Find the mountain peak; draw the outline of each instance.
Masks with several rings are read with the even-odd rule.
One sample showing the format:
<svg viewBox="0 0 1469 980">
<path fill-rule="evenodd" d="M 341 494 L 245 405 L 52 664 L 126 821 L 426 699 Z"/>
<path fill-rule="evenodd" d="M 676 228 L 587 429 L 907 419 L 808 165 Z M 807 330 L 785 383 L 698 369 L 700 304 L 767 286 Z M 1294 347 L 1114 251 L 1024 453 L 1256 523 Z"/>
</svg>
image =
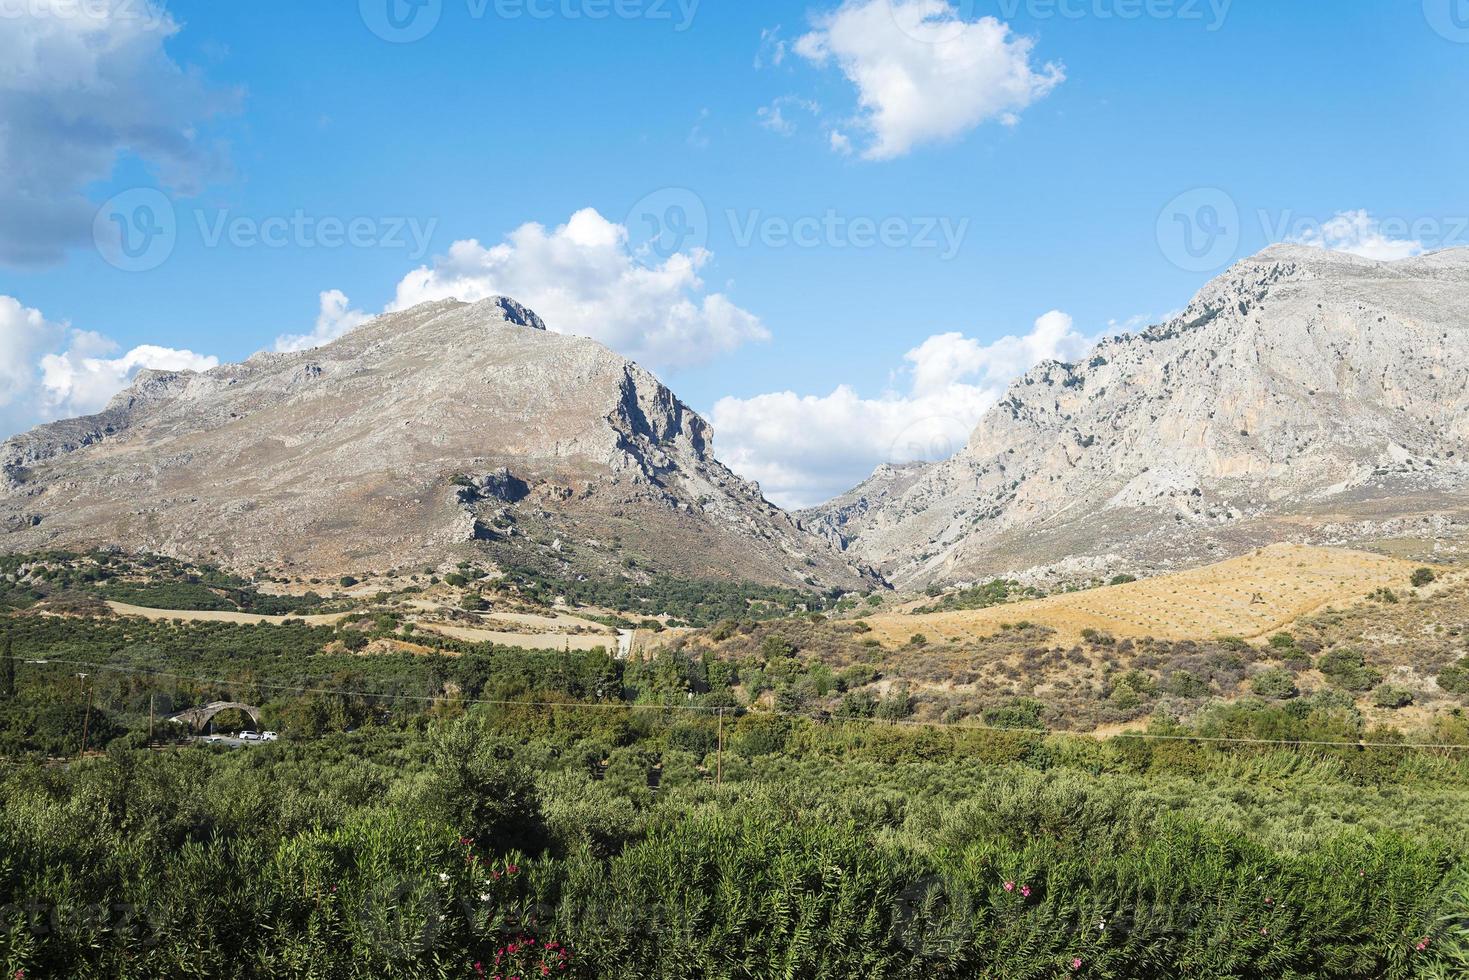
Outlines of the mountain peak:
<svg viewBox="0 0 1469 980">
<path fill-rule="evenodd" d="M 1460 249 L 1388 263 L 1299 245 L 1281 245 L 1237 263 L 1203 288 L 1182 315 L 1138 333 L 1109 338 L 1077 365 L 1042 364 L 1031 370 L 981 419 L 964 451 L 904 484 L 861 487 L 802 517 L 902 586 L 1024 571 L 1068 557 L 1122 559 L 1132 567 L 1163 567 L 1205 561 L 1276 540 L 1332 541 L 1406 512 L 1433 515 L 1469 514 L 1469 468 L 1461 448 L 1469 438 L 1469 396 L 1461 381 L 1469 372 L 1469 250 Z"/>
<path fill-rule="evenodd" d="M 546 324 L 535 312 L 510 297 L 499 295 L 470 304 L 470 311 L 475 314 L 486 313 L 513 324 L 542 331 L 547 331 Z"/>
<path fill-rule="evenodd" d="M 858 586 L 868 579 L 822 539 L 809 534 L 710 454 L 706 423 L 652 375 L 589 338 L 548 332 L 537 314 L 506 296 L 470 304 L 445 300 L 391 312 L 312 352 L 261 355 L 202 374 L 146 374 L 98 416 L 52 423 L 7 441 L 0 453 L 0 550 L 107 545 L 215 561 L 238 570 L 282 566 L 329 575 L 486 556 L 503 567 L 537 568 L 562 577 L 626 574 L 624 560 L 693 578 L 738 578 L 788 585 Z"/>
</svg>

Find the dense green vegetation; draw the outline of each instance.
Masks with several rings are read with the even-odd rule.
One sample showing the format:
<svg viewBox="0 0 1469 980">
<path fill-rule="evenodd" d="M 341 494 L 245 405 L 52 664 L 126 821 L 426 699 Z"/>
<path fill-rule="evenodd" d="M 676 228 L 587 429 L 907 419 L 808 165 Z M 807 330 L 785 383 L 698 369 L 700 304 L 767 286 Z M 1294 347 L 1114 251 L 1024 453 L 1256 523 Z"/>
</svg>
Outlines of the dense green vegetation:
<svg viewBox="0 0 1469 980">
<path fill-rule="evenodd" d="M 1022 600 L 1043 597 L 1044 593 L 1039 589 L 1024 586 L 1014 581 L 996 579 L 975 586 L 942 594 L 936 590 L 930 593 L 934 597 L 940 597 L 938 602 L 920 607 L 913 611 L 917 614 L 982 609 Z"/>
<path fill-rule="evenodd" d="M 103 551 L 83 555 L 61 551 L 40 554 L 0 556 L 0 608 L 23 609 L 42 599 L 66 598 L 75 601 L 107 599 L 147 608 L 188 611 L 233 611 L 276 616 L 309 614 L 339 608 L 313 591 L 296 597 L 261 592 L 252 582 L 210 566 L 192 564 L 161 556 L 126 556 Z"/>
<path fill-rule="evenodd" d="M 353 656 L 345 639 L 401 632 L 395 617 L 375 614 L 331 628 L 20 616 L 3 621 L 17 670 L 15 691 L 0 690 L 0 787 L 0 967 L 6 977 L 153 978 L 197 976 L 351 978 L 519 976 L 624 977 L 1455 977 L 1469 968 L 1469 753 L 1402 748 L 1232 744 L 1201 739 L 1394 742 L 1401 734 L 1366 728 L 1350 697 L 1336 693 L 1214 705 L 1187 726 L 1159 714 L 1145 738 L 1093 739 L 1043 733 L 1039 704 L 1021 699 L 986 716 L 992 728 L 905 725 L 906 693 L 872 694 L 870 666 L 841 677 L 795 658 L 793 646 L 768 630 L 747 662 L 676 649 L 626 664 L 603 654 L 540 653 L 448 642 L 429 655 Z M 261 705 L 283 742 L 237 750 L 144 746 L 149 703 L 176 709 L 226 697 Z M 780 713 L 746 709 L 752 691 L 846 686 L 851 708 L 828 715 L 787 697 Z M 1469 720 L 1458 714 L 1423 735 L 1438 743 L 1469 744 Z M 45 757 L 76 754 L 83 722 L 102 755 L 61 765 Z"/>
<path fill-rule="evenodd" d="M 574 605 L 597 606 L 640 617 L 669 616 L 677 624 L 706 627 L 728 618 L 766 620 L 786 616 L 801 610 L 827 609 L 840 598 L 840 593 L 805 592 L 753 583 L 716 580 L 691 580 L 663 574 L 650 575 L 645 581 L 629 577 L 607 577 L 570 580 L 547 576 L 525 567 L 509 571 L 504 582 L 532 601 L 548 605 L 561 596 Z"/>
</svg>

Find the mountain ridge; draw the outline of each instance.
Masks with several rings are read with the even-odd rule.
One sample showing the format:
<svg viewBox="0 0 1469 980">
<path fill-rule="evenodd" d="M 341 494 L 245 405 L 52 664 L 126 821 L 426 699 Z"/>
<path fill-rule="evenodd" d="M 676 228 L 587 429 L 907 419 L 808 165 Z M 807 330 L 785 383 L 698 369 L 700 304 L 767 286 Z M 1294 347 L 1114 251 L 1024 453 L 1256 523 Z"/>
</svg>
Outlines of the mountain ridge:
<svg viewBox="0 0 1469 980">
<path fill-rule="evenodd" d="M 905 586 L 1002 574 L 1057 563 L 1075 570 L 1160 569 L 1196 564 L 1278 540 L 1341 541 L 1395 522 L 1462 523 L 1469 475 L 1460 447 L 1469 435 L 1469 400 L 1460 381 L 1469 370 L 1469 249 L 1455 249 L 1390 263 L 1286 244 L 1243 260 L 1203 287 L 1181 315 L 1136 333 L 1104 339 L 1077 365 L 1048 361 L 1033 367 L 983 416 L 961 453 L 869 494 L 859 489 L 801 515 L 804 522 Z"/>
<path fill-rule="evenodd" d="M 204 372 L 144 372 L 98 416 L 49 423 L 0 445 L 0 525 L 3 550 L 108 545 L 213 561 L 238 570 L 277 565 L 327 575 L 373 565 L 429 564 L 488 554 L 503 565 L 527 562 L 567 574 L 621 574 L 632 562 L 694 577 L 739 577 L 787 585 L 862 586 L 872 581 L 714 458 L 709 424 L 648 371 L 589 339 L 550 332 L 532 310 L 498 296 L 472 305 L 448 299 L 385 315 L 320 348 L 292 353 L 264 353 Z"/>
</svg>

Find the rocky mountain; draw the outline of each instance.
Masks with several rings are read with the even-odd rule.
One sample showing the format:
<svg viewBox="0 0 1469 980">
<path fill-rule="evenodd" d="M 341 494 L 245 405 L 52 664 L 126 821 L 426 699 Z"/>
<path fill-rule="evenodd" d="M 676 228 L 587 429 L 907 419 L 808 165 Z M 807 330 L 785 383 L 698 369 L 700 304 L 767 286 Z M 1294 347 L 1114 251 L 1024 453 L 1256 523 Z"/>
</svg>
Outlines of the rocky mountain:
<svg viewBox="0 0 1469 980">
<path fill-rule="evenodd" d="M 470 305 L 446 300 L 383 316 L 323 348 L 292 354 L 265 353 L 203 373 L 144 373 L 100 415 L 41 426 L 0 446 L 0 548 L 10 551 L 107 545 L 207 560 L 243 571 L 261 567 L 331 575 L 488 556 L 505 565 L 529 563 L 565 574 L 599 574 L 649 567 L 695 577 L 739 578 L 778 584 L 856 585 L 866 580 L 845 557 L 762 497 L 758 487 L 735 476 L 712 455 L 710 427 L 651 374 L 591 340 L 548 332 L 534 313 L 502 297 Z"/>
<path fill-rule="evenodd" d="M 964 580 L 1049 566 L 1071 574 L 1176 567 L 1226 556 L 1279 540 L 1337 543 L 1389 537 L 1449 538 L 1469 520 L 1469 248 L 1394 262 L 1381 262 L 1300 246 L 1276 246 L 1233 267 L 1204 288 L 1178 318 L 1138 333 L 1104 340 L 1082 364 L 1043 363 L 1028 373 L 982 418 L 966 447 L 956 457 L 917 470 L 880 470 L 868 484 L 800 517 L 857 558 L 879 567 L 900 586 Z"/>
</svg>

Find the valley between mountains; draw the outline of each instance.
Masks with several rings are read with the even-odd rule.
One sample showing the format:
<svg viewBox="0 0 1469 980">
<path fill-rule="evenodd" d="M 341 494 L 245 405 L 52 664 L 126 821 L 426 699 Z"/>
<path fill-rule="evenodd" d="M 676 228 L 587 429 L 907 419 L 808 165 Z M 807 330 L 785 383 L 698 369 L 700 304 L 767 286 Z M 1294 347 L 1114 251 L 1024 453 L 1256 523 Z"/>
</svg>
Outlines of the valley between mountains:
<svg viewBox="0 0 1469 980">
<path fill-rule="evenodd" d="M 984 416 L 960 454 L 937 463 L 880 467 L 869 481 L 823 506 L 788 515 L 719 461 L 709 425 L 648 371 L 587 339 L 557 334 L 514 299 L 432 303 L 380 317 L 321 349 L 265 355 L 203 373 L 145 373 L 100 415 L 45 425 L 4 443 L 0 512 L 10 588 L 31 611 L 271 625 L 295 618 L 335 629 L 365 654 L 427 656 L 451 643 L 739 663 L 729 682 L 731 703 L 772 710 L 872 713 L 890 700 L 901 717 L 937 722 L 1026 720 L 1048 728 L 1134 725 L 1159 710 L 1187 717 L 1242 697 L 1341 693 L 1365 718 L 1430 720 L 1458 710 L 1468 606 L 1460 552 L 1469 488 L 1469 249 L 1387 263 L 1286 245 L 1245 260 L 1211 283 L 1172 321 L 1101 342 L 1081 364 L 1041 363 Z"/>
</svg>

